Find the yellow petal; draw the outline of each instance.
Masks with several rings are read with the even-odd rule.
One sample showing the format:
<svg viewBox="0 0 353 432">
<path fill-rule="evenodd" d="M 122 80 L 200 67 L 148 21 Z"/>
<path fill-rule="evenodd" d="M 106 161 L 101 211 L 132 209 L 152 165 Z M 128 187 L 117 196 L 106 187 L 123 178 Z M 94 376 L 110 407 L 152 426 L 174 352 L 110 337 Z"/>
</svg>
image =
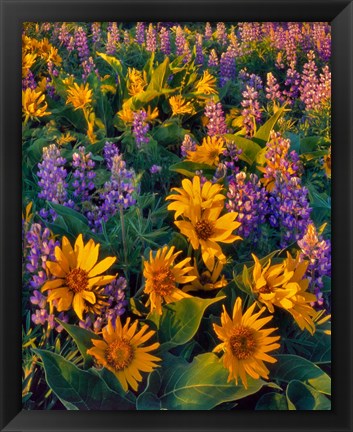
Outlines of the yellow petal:
<svg viewBox="0 0 353 432">
<path fill-rule="evenodd" d="M 104 272 L 108 269 L 115 263 L 116 259 L 116 257 L 107 257 L 96 265 L 88 274 L 89 279 L 90 278 L 98 275 Z"/>
</svg>

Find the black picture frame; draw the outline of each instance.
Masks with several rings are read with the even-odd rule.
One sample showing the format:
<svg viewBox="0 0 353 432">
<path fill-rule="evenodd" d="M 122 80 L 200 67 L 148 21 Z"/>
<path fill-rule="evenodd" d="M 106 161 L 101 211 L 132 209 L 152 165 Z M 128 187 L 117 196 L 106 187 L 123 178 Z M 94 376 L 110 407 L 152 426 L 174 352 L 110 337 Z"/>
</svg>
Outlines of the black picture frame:
<svg viewBox="0 0 353 432">
<path fill-rule="evenodd" d="M 352 371 L 353 311 L 352 290 L 352 233 L 353 213 L 352 208 L 353 162 L 353 2 L 334 0 L 304 0 L 192 1 L 181 0 L 165 1 L 49 0 L 0 0 L 1 30 L 1 142 L 0 151 L 1 201 L 0 210 L 1 241 L 0 266 L 1 288 L 0 293 L 1 321 L 0 392 L 1 406 L 0 429 L 7 432 L 32 431 L 205 431 L 352 431 L 353 388 Z M 21 250 L 21 77 L 21 28 L 24 21 L 114 21 L 330 21 L 332 25 L 332 62 L 333 114 L 332 118 L 333 154 L 332 174 L 333 200 L 332 222 L 333 270 L 333 407 L 331 411 L 279 411 L 213 411 L 209 412 L 151 411 L 132 412 L 112 411 L 93 412 L 51 411 L 21 411 Z"/>
</svg>

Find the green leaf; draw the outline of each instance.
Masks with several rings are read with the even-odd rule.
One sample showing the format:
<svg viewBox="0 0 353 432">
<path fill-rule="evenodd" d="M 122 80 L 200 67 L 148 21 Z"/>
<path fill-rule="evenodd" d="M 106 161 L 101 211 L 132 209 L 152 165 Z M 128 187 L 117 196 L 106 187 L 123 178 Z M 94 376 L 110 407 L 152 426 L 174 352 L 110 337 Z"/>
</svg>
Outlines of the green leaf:
<svg viewBox="0 0 353 432">
<path fill-rule="evenodd" d="M 167 56 L 162 63 L 153 71 L 151 78 L 151 80 L 147 88 L 147 90 L 155 90 L 159 92 L 164 88 L 167 79 L 170 73 L 169 64 L 169 59 Z"/>
<path fill-rule="evenodd" d="M 169 168 L 170 172 L 171 171 L 177 172 L 187 177 L 191 178 L 195 176 L 195 172 L 198 170 L 202 170 L 203 174 L 207 177 L 213 177 L 214 173 L 215 173 L 215 169 L 205 164 L 197 163 L 189 161 L 184 161 L 171 165 Z"/>
<path fill-rule="evenodd" d="M 34 141 L 29 147 L 26 151 L 27 154 L 29 159 L 32 164 L 32 166 L 41 161 L 43 153 L 43 149 L 48 146 L 50 145 L 50 143 L 47 139 L 43 138 L 39 138 Z"/>
<path fill-rule="evenodd" d="M 213 353 L 206 353 L 195 357 L 192 363 L 188 363 L 179 359 L 170 362 L 163 371 L 161 387 L 159 394 L 162 408 L 170 410 L 209 410 L 222 403 L 237 400 L 258 392 L 266 383 L 262 380 L 254 380 L 249 377 L 247 390 L 242 384 L 236 385 L 234 381 L 227 383 L 228 371 L 223 365 L 222 361 Z"/>
<path fill-rule="evenodd" d="M 278 121 L 282 116 L 286 110 L 285 107 L 280 107 L 276 112 L 270 119 L 266 121 L 266 123 L 259 128 L 255 134 L 253 138 L 257 142 L 259 143 L 261 147 L 264 147 L 268 141 L 270 136 L 270 133 L 275 126 Z"/>
<path fill-rule="evenodd" d="M 89 230 L 88 221 L 83 215 L 76 211 L 68 207 L 58 204 L 52 203 L 52 202 L 48 204 L 54 209 L 56 213 L 62 217 L 69 232 L 75 238 L 80 234 L 84 234 Z"/>
<path fill-rule="evenodd" d="M 288 406 L 287 401 L 285 395 L 279 393 L 271 392 L 263 395 L 259 400 L 256 405 L 255 410 L 288 410 Z"/>
<path fill-rule="evenodd" d="M 175 145 L 182 142 L 184 136 L 187 131 L 178 125 L 176 121 L 168 120 L 161 125 L 157 127 L 155 127 L 152 133 L 153 138 L 160 144 L 164 146 Z"/>
<path fill-rule="evenodd" d="M 196 333 L 199 327 L 202 318 L 207 307 L 225 298 L 226 297 L 219 297 L 212 299 L 204 299 L 195 297 L 183 299 L 177 302 L 168 304 L 163 307 L 163 315 L 157 320 L 154 314 L 149 317 L 157 326 L 158 330 L 159 340 L 162 345 L 162 349 L 166 350 L 187 343 Z"/>
<path fill-rule="evenodd" d="M 236 146 L 242 150 L 242 152 L 239 156 L 240 159 L 251 165 L 255 162 L 258 154 L 261 150 L 261 146 L 252 140 L 244 138 L 238 135 L 231 134 L 227 134 L 223 136 L 228 140 L 235 143 Z"/>
<path fill-rule="evenodd" d="M 331 206 L 330 197 L 325 193 L 319 193 L 316 189 L 316 188 L 309 184 L 310 185 L 306 185 L 308 192 L 310 203 L 312 208 L 319 208 L 324 209 L 329 211 L 331 210 Z"/>
<path fill-rule="evenodd" d="M 320 146 L 325 145 L 323 146 L 328 146 L 330 142 L 324 137 L 320 136 L 309 136 L 311 137 L 306 137 L 301 139 L 300 142 L 300 153 L 302 154 L 315 152 Z"/>
<path fill-rule="evenodd" d="M 100 337 L 94 333 L 90 331 L 74 325 L 66 323 L 58 319 L 56 319 L 60 324 L 69 334 L 75 342 L 84 360 L 84 364 L 85 368 L 87 368 L 93 365 L 93 360 L 91 356 L 87 354 L 87 350 L 93 346 L 92 339 L 100 340 Z"/>
<path fill-rule="evenodd" d="M 310 361 L 298 356 L 294 355 L 281 354 L 272 356 L 279 360 L 270 367 L 270 375 L 272 379 L 287 383 L 293 380 L 298 380 L 306 384 L 310 385 L 319 392 L 324 394 L 331 395 L 331 379 L 322 369 Z"/>
<path fill-rule="evenodd" d="M 325 396 L 311 387 L 297 380 L 292 380 L 288 385 L 286 391 L 286 396 L 289 410 L 331 410 L 331 401 Z"/>
<path fill-rule="evenodd" d="M 46 380 L 49 386 L 61 401 L 66 401 L 66 408 L 73 406 L 80 410 L 117 410 L 115 409 L 128 410 L 135 409 L 134 405 L 122 395 L 112 391 L 102 379 L 94 373 L 81 370 L 72 363 L 66 360 L 59 355 L 43 350 L 34 350 L 34 352 L 41 357 L 44 365 Z"/>
</svg>

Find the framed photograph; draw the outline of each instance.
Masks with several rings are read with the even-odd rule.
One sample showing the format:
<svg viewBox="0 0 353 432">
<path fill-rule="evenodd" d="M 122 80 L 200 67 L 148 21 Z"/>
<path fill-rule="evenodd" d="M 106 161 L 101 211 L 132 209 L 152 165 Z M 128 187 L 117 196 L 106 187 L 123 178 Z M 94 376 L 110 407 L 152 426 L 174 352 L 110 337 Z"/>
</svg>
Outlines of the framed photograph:
<svg viewBox="0 0 353 432">
<path fill-rule="evenodd" d="M 222 431 L 310 431 L 352 431 L 352 196 L 353 4 L 348 1 L 171 1 L 1 1 L 1 322 L 1 431 Z"/>
</svg>

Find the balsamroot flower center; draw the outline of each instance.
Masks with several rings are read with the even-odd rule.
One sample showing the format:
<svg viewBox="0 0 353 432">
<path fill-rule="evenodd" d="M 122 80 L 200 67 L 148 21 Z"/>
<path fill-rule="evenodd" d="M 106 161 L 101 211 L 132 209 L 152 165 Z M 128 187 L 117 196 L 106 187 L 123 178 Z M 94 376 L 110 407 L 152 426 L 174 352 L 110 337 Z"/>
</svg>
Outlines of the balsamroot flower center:
<svg viewBox="0 0 353 432">
<path fill-rule="evenodd" d="M 119 371 L 125 369 L 131 363 L 134 358 L 134 349 L 130 343 L 124 339 L 119 339 L 110 344 L 105 353 L 106 360 L 109 366 L 111 366 L 114 370 Z"/>
<path fill-rule="evenodd" d="M 202 221 L 197 222 L 195 226 L 195 230 L 198 238 L 202 240 L 206 240 L 210 238 L 213 234 L 214 232 L 214 228 L 212 223 L 208 221 L 204 220 L 200 220 Z"/>
<path fill-rule="evenodd" d="M 86 289 L 88 285 L 88 276 L 87 272 L 79 268 L 74 268 L 71 272 L 67 274 L 66 279 L 66 283 L 69 288 L 76 293 L 78 293 Z"/>
<path fill-rule="evenodd" d="M 258 291 L 259 293 L 264 294 L 269 294 L 274 291 L 272 289 L 267 283 L 265 286 L 261 287 Z"/>
<path fill-rule="evenodd" d="M 212 283 L 212 281 L 211 277 L 207 274 L 204 273 L 200 276 L 199 281 L 202 286 L 203 286 L 207 284 Z"/>
<path fill-rule="evenodd" d="M 235 329 L 233 334 L 229 340 L 231 350 L 234 356 L 239 360 L 244 360 L 249 358 L 253 356 L 254 352 L 256 351 L 257 345 L 254 335 L 255 331 L 250 328 L 240 326 Z"/>
<path fill-rule="evenodd" d="M 175 277 L 173 273 L 169 267 L 164 266 L 157 271 L 153 274 L 153 288 L 156 293 L 162 296 L 165 296 L 169 294 L 175 289 Z"/>
</svg>

